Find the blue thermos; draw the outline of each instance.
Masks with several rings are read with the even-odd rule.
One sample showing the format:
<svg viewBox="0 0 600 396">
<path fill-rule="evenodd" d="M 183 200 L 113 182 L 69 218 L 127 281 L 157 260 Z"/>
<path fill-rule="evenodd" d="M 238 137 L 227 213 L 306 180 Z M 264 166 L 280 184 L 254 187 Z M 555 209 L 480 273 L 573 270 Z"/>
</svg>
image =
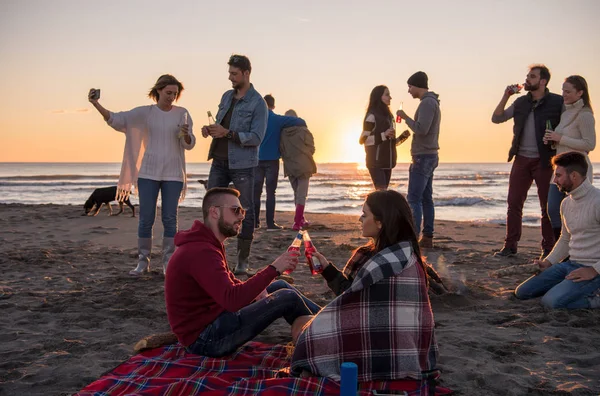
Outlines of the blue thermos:
<svg viewBox="0 0 600 396">
<path fill-rule="evenodd" d="M 357 396 L 358 383 L 357 379 L 358 371 L 358 366 L 354 363 L 349 362 L 345 362 L 341 364 L 341 383 L 340 396 Z"/>
</svg>

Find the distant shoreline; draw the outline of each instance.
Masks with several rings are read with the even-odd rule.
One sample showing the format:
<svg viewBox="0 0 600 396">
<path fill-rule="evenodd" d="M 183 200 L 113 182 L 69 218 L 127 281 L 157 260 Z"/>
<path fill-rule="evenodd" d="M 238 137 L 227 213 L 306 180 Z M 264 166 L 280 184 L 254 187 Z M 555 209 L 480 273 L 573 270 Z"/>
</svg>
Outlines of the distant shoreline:
<svg viewBox="0 0 600 396">
<path fill-rule="evenodd" d="M 11 161 L 7 162 L 0 162 L 0 166 L 2 164 L 120 164 L 122 161 L 114 161 L 86 162 L 73 162 L 69 161 L 59 162 L 30 162 Z M 464 164 L 483 165 L 506 164 L 506 161 L 486 162 L 452 162 L 440 161 L 440 164 Z M 344 165 L 353 164 L 362 165 L 362 162 L 317 162 L 317 164 L 330 165 L 338 165 L 336 164 Z M 212 161 L 207 161 L 191 162 L 189 161 L 185 164 L 210 164 Z M 398 164 L 408 164 L 411 162 L 398 162 Z M 600 164 L 600 162 L 593 162 L 593 164 Z"/>
</svg>

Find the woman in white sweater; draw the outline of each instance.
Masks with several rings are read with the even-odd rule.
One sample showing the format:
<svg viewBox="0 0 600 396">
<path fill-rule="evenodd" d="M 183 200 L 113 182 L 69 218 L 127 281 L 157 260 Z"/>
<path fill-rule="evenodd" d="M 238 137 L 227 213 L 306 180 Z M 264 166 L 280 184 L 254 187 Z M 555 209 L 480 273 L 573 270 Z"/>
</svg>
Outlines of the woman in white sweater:
<svg viewBox="0 0 600 396">
<path fill-rule="evenodd" d="M 161 192 L 162 221 L 164 230 L 162 263 L 165 274 L 168 262 L 175 249 L 174 238 L 177 231 L 177 219 L 178 203 L 185 197 L 186 183 L 185 150 L 191 150 L 195 145 L 196 140 L 192 130 L 193 122 L 186 109 L 172 104 L 179 99 L 184 87 L 173 75 L 161 75 L 147 96 L 156 101 L 155 105 L 140 106 L 128 111 L 114 113 L 104 108 L 95 97 L 95 90 L 90 90 L 88 99 L 100 113 L 110 126 L 126 135 L 124 155 L 118 186 L 117 199 L 121 200 L 128 196 L 133 186 L 139 195 L 138 260 L 136 268 L 130 271 L 130 275 L 140 275 L 149 270 L 150 256 L 152 248 L 152 231 L 155 219 L 158 196 Z"/>
<path fill-rule="evenodd" d="M 545 143 L 554 145 L 558 154 L 574 151 L 584 154 L 588 163 L 587 179 L 593 183 L 593 169 L 587 153 L 594 149 L 596 144 L 595 121 L 586 80 L 582 76 L 573 75 L 566 78 L 562 88 L 565 107 L 565 111 L 562 113 L 560 122 L 555 131 L 547 130 L 544 139 Z M 550 187 L 548 198 L 548 212 L 556 240 L 560 237 L 561 228 L 560 205 L 566 194 L 559 191 L 556 185 L 552 183 Z"/>
</svg>

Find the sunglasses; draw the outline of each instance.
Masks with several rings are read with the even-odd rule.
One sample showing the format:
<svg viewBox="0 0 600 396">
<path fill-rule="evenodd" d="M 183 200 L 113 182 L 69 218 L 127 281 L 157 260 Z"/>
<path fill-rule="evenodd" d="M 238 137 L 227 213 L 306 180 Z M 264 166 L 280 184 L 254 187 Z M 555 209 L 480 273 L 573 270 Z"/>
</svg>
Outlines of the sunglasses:
<svg viewBox="0 0 600 396">
<path fill-rule="evenodd" d="M 243 207 L 237 206 L 231 206 L 221 205 L 219 206 L 214 206 L 217 207 L 222 207 L 231 209 L 233 213 L 237 216 L 241 215 L 245 217 L 246 211 Z"/>
</svg>

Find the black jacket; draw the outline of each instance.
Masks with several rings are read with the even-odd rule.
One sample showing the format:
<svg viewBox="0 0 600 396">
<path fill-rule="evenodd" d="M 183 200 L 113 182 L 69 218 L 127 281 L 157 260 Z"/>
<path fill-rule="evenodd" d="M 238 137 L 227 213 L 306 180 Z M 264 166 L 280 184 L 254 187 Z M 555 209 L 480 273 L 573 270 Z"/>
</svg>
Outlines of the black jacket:
<svg viewBox="0 0 600 396">
<path fill-rule="evenodd" d="M 371 135 L 374 139 L 374 145 L 367 145 L 365 141 L 366 164 L 367 168 L 393 169 L 396 165 L 397 159 L 397 152 L 394 138 L 390 139 L 382 140 L 381 134 L 390 128 L 392 124 L 392 120 L 389 116 L 385 116 L 374 113 L 370 113 L 375 116 L 375 123 L 374 128 L 370 123 L 365 121 L 363 130 L 371 130 Z"/>
<path fill-rule="evenodd" d="M 553 130 L 559 124 L 563 106 L 563 97 L 557 94 L 551 93 L 546 88 L 546 95 L 536 103 L 533 101 L 531 93 L 528 94 L 515 100 L 513 117 L 514 121 L 512 146 L 509 152 L 508 162 L 510 162 L 518 152 L 522 134 L 527 118 L 532 110 L 534 114 L 536 138 L 541 164 L 546 167 L 551 167 L 550 159 L 557 153 L 552 149 L 550 144 L 544 145 L 543 138 L 546 128 L 546 121 L 549 120 Z"/>
</svg>

